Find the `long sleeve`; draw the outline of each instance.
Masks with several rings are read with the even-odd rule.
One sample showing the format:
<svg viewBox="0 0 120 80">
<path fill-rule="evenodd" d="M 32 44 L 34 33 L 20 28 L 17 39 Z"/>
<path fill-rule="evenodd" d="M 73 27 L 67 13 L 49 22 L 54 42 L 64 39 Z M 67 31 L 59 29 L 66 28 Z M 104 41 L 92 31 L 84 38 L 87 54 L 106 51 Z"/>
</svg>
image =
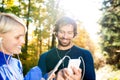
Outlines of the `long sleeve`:
<svg viewBox="0 0 120 80">
<path fill-rule="evenodd" d="M 39 67 L 37 66 L 36 66 L 32 68 L 25 76 L 24 80 L 41 80 L 42 76 L 42 73 Z"/>
<path fill-rule="evenodd" d="M 85 73 L 84 80 L 96 80 L 95 72 L 94 68 L 95 70 L 94 65 L 93 58 L 90 52 L 88 51 L 86 51 L 85 54 L 84 63 L 85 61 Z"/>
</svg>

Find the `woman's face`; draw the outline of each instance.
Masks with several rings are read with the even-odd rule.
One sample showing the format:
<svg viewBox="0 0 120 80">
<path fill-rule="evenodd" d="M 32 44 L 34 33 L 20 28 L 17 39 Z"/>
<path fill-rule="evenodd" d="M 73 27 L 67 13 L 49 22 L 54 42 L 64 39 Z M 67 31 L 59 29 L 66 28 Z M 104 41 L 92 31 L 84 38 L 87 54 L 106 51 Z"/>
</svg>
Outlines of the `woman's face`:
<svg viewBox="0 0 120 80">
<path fill-rule="evenodd" d="M 23 26 L 19 25 L 16 25 L 19 27 L 15 27 L 10 31 L 4 34 L 1 34 L 2 38 L 3 38 L 2 42 L 2 46 L 1 49 L 4 53 L 9 54 L 17 54 L 21 52 L 21 48 L 24 43 L 25 43 L 24 39 L 25 35 L 25 28 Z"/>
</svg>

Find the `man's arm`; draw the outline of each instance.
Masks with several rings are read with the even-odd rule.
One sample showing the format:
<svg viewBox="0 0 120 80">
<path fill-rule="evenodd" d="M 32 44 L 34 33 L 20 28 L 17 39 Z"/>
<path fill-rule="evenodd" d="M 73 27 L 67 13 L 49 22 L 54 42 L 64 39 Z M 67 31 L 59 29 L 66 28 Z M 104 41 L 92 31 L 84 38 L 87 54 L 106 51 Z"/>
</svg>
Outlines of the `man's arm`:
<svg viewBox="0 0 120 80">
<path fill-rule="evenodd" d="M 84 80 L 96 80 L 95 70 L 94 65 L 94 63 L 92 55 L 89 51 L 85 51 L 85 56 L 84 60 L 85 64 L 85 71 Z"/>
</svg>

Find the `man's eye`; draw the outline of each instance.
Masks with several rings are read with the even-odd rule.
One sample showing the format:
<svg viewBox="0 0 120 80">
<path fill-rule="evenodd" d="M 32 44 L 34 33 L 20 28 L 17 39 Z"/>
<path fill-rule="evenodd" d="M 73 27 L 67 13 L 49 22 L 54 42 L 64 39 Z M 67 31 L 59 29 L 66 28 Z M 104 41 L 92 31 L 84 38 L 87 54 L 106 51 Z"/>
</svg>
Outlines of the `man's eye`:
<svg viewBox="0 0 120 80">
<path fill-rule="evenodd" d="M 73 34 L 73 32 L 68 32 L 68 34 Z"/>
<path fill-rule="evenodd" d="M 14 37 L 17 39 L 19 39 L 19 37 Z"/>
</svg>

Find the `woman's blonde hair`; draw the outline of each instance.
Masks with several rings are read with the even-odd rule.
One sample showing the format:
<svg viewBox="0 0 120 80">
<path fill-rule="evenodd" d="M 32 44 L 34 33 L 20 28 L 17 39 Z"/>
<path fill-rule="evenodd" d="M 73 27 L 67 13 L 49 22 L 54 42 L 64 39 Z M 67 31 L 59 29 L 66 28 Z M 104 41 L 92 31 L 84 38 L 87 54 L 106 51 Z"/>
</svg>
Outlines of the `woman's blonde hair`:
<svg viewBox="0 0 120 80">
<path fill-rule="evenodd" d="M 0 33 L 5 33 L 13 29 L 14 27 L 12 26 L 17 26 L 15 27 L 19 26 L 16 24 L 19 24 L 23 26 L 25 29 L 25 33 L 27 30 L 26 26 L 22 19 L 13 14 L 9 13 L 0 13 Z"/>
</svg>

